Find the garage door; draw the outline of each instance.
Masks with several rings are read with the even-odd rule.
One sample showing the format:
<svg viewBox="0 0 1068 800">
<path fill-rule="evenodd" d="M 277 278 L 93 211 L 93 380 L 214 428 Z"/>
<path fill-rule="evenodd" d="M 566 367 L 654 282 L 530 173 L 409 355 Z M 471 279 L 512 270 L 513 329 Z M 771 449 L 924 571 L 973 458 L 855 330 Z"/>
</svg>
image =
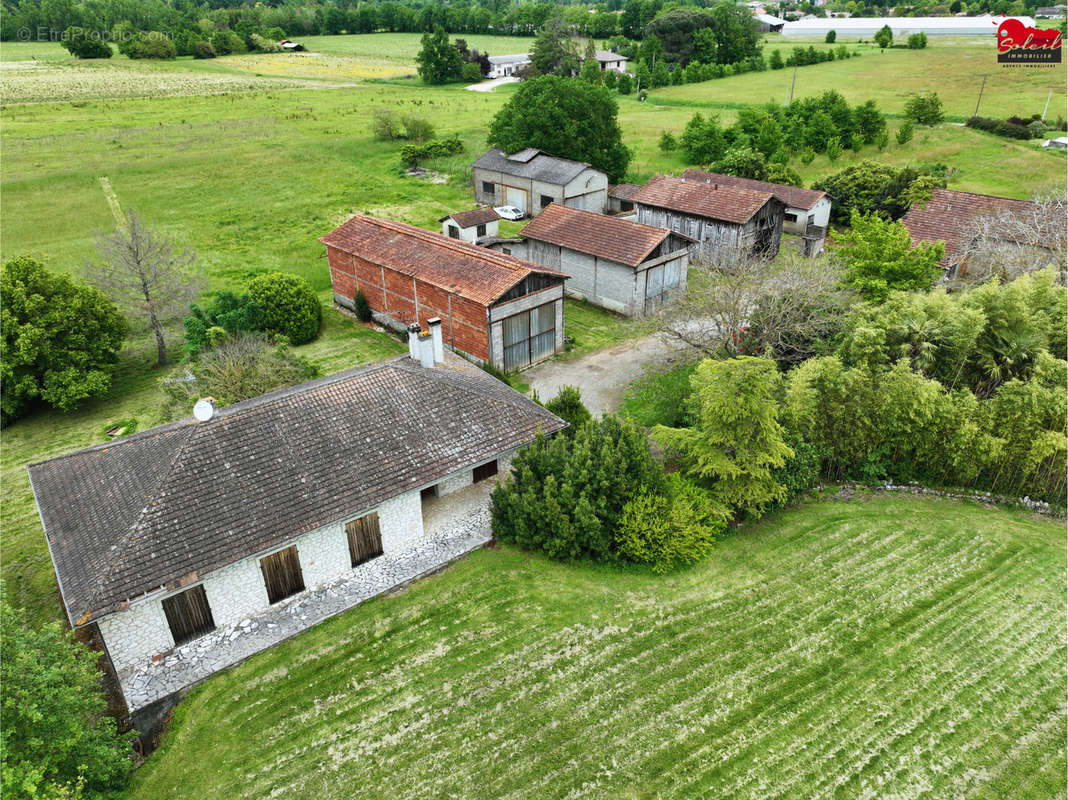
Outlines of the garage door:
<svg viewBox="0 0 1068 800">
<path fill-rule="evenodd" d="M 506 371 L 521 369 L 555 353 L 555 303 L 550 303 L 505 319 L 503 323 L 504 365 Z"/>
<path fill-rule="evenodd" d="M 526 214 L 528 210 L 527 198 L 527 194 L 525 190 L 509 187 L 505 187 L 505 205 L 514 206 Z"/>
</svg>

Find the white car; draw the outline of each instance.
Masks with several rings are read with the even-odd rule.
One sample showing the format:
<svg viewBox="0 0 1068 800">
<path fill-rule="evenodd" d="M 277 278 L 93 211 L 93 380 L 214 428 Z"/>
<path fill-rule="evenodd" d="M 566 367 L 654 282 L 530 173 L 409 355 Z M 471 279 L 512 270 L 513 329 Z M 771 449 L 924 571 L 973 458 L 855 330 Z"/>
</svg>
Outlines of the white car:
<svg viewBox="0 0 1068 800">
<path fill-rule="evenodd" d="M 517 221 L 523 219 L 525 216 L 525 212 L 514 206 L 502 206 L 493 208 L 500 218 L 513 221 Z"/>
</svg>

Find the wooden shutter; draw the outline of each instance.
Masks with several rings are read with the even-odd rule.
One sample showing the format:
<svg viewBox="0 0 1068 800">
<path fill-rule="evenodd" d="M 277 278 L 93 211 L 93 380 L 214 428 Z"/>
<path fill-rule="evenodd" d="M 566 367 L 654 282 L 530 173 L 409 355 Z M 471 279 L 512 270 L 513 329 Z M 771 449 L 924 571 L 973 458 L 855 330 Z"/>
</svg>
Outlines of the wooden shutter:
<svg viewBox="0 0 1068 800">
<path fill-rule="evenodd" d="M 261 559 L 260 564 L 268 594 L 269 602 L 273 604 L 305 588 L 296 546 L 292 546 L 279 552 Z"/>
<path fill-rule="evenodd" d="M 383 551 L 378 512 L 372 513 L 348 523 L 346 527 L 352 567 L 354 567 L 382 555 Z"/>
<path fill-rule="evenodd" d="M 473 473 L 473 482 L 477 483 L 498 474 L 498 462 L 494 460 L 490 462 L 474 468 Z"/>
<path fill-rule="evenodd" d="M 204 588 L 202 584 L 163 600 L 162 604 L 175 644 L 179 645 L 214 629 L 215 626 Z"/>
</svg>

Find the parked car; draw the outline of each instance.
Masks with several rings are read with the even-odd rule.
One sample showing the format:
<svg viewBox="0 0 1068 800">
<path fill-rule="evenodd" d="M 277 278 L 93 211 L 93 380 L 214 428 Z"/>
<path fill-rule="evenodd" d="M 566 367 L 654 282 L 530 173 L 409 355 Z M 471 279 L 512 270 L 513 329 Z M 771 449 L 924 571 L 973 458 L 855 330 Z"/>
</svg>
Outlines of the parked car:
<svg viewBox="0 0 1068 800">
<path fill-rule="evenodd" d="M 516 221 L 523 219 L 525 217 L 525 213 L 520 209 L 514 206 L 502 206 L 500 207 L 494 207 L 494 211 L 502 218 L 507 220 Z"/>
</svg>

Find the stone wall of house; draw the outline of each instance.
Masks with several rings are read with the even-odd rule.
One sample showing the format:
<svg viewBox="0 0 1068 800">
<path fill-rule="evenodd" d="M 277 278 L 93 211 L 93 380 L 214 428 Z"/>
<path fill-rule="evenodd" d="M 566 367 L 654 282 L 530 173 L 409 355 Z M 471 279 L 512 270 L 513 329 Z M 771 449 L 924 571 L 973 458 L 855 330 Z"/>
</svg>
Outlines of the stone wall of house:
<svg viewBox="0 0 1068 800">
<path fill-rule="evenodd" d="M 179 592 L 161 592 L 133 602 L 128 610 L 102 618 L 98 623 L 116 670 L 120 670 L 171 650 L 175 645 L 162 605 L 162 600 Z M 260 553 L 204 575 L 202 581 L 217 630 L 237 625 L 270 606 L 259 562 L 266 553 Z M 345 526 L 354 516 L 314 530 L 297 538 L 287 546 L 296 545 L 306 590 L 314 590 L 349 574 L 352 569 Z M 419 491 L 413 490 L 386 501 L 377 507 L 385 554 L 405 549 L 423 537 L 422 507 Z M 446 479 L 461 478 L 466 474 L 467 485 L 472 481 L 469 470 Z"/>
</svg>

